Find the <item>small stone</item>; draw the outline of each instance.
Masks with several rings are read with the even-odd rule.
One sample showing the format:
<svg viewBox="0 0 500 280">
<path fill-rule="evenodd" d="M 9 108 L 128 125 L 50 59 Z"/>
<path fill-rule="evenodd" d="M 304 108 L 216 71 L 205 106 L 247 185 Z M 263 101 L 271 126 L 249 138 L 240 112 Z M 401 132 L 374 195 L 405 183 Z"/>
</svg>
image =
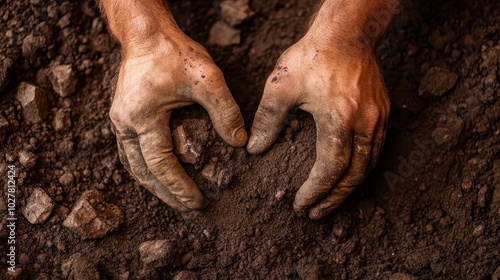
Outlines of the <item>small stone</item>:
<svg viewBox="0 0 500 280">
<path fill-rule="evenodd" d="M 51 67 L 50 70 L 49 79 L 55 92 L 59 94 L 62 98 L 73 94 L 76 89 L 77 83 L 77 78 L 70 64 L 66 65 L 59 65 Z"/>
<path fill-rule="evenodd" d="M 210 45 L 228 46 L 238 44 L 242 41 L 241 40 L 240 30 L 234 28 L 222 21 L 217 21 L 212 27 L 210 31 L 210 35 L 207 43 Z"/>
<path fill-rule="evenodd" d="M 174 243 L 164 239 L 160 240 L 148 241 L 141 243 L 139 247 L 140 259 L 144 266 L 148 267 L 157 268 L 166 266 L 172 263 L 176 254 L 175 249 L 175 245 Z"/>
<path fill-rule="evenodd" d="M 68 186 L 73 182 L 74 178 L 73 174 L 70 172 L 65 172 L 59 179 L 59 183 L 61 183 L 63 185 Z"/>
<path fill-rule="evenodd" d="M 52 200 L 46 193 L 43 189 L 39 188 L 35 188 L 34 190 L 28 199 L 25 207 L 22 213 L 30 223 L 35 224 L 39 224 L 43 223 L 47 220 L 51 213 L 54 207 L 54 204 Z"/>
<path fill-rule="evenodd" d="M 217 178 L 217 183 L 218 187 L 225 186 L 229 185 L 232 181 L 233 177 L 233 175 L 232 171 L 226 168 L 222 168 L 218 173 Z"/>
<path fill-rule="evenodd" d="M 10 80 L 11 75 L 12 71 L 13 61 L 9 58 L 2 55 L 0 55 L 0 95 L 7 86 Z"/>
<path fill-rule="evenodd" d="M 89 258 L 85 256 L 80 253 L 76 253 L 68 258 L 63 264 L 61 268 L 64 279 L 73 280 L 99 280 L 100 276 L 99 272 L 96 267 L 96 264 L 89 259 Z"/>
<path fill-rule="evenodd" d="M 0 143 L 3 143 L 7 138 L 7 134 L 9 130 L 9 124 L 5 118 L 0 114 Z"/>
<path fill-rule="evenodd" d="M 477 237 L 481 237 L 479 236 L 483 235 L 484 231 L 484 225 L 479 225 L 474 229 L 473 234 L 473 236 Z"/>
<path fill-rule="evenodd" d="M 209 162 L 209 163 L 205 165 L 201 173 L 202 176 L 209 181 L 213 183 L 216 183 L 217 181 L 216 167 L 215 163 L 211 162 Z"/>
<path fill-rule="evenodd" d="M 456 83 L 458 79 L 458 76 L 452 72 L 446 69 L 438 67 L 431 67 L 427 72 L 421 81 L 419 91 L 419 96 L 426 98 L 439 97 L 453 88 Z"/>
<path fill-rule="evenodd" d="M 181 125 L 174 130 L 172 134 L 173 139 L 174 143 L 174 152 L 178 155 L 179 159 L 185 163 L 195 164 L 198 163 L 201 157 L 201 145 L 196 145 L 189 139 L 185 130 L 183 126 Z"/>
<path fill-rule="evenodd" d="M 28 34 L 23 40 L 21 48 L 22 55 L 29 61 L 32 62 L 36 59 L 37 55 L 37 54 L 42 53 L 41 52 L 46 45 L 46 41 L 45 37 L 41 36 L 33 36 L 32 34 Z"/>
<path fill-rule="evenodd" d="M 224 21 L 228 23 L 229 25 L 234 26 L 239 24 L 243 22 L 253 16 L 254 12 L 250 9 L 249 5 L 249 0 L 226 0 L 222 2 L 221 1 L 220 6 L 221 14 Z"/>
<path fill-rule="evenodd" d="M 29 122 L 33 123 L 37 123 L 43 120 L 47 116 L 48 112 L 48 103 L 47 99 L 46 92 L 40 88 L 26 82 L 22 82 L 19 87 L 17 93 L 16 98 L 21 104 L 23 111 L 23 115 L 25 119 Z"/>
<path fill-rule="evenodd" d="M 117 229 L 123 223 L 123 214 L 117 205 L 105 203 L 101 193 L 95 190 L 86 190 L 75 204 L 71 212 L 63 223 L 64 226 L 72 230 L 78 234 L 84 239 L 92 239 L 101 238 L 110 232 Z"/>
<path fill-rule="evenodd" d="M 38 157 L 33 153 L 25 150 L 23 150 L 19 152 L 18 157 L 20 163 L 25 167 L 29 169 L 35 165 Z"/>
<path fill-rule="evenodd" d="M 54 117 L 53 124 L 54 130 L 59 131 L 64 130 L 70 128 L 72 125 L 72 123 L 70 115 L 71 110 L 70 109 L 60 108 L 56 113 Z"/>
<path fill-rule="evenodd" d="M 275 195 L 276 200 L 280 201 L 283 200 L 284 196 L 285 198 L 286 192 L 285 190 L 278 190 Z"/>
</svg>

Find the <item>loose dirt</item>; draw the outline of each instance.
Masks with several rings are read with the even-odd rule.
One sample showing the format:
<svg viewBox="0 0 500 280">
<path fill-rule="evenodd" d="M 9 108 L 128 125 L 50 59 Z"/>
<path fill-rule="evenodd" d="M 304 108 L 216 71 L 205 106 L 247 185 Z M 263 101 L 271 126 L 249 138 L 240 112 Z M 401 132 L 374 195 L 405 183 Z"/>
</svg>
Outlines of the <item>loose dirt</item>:
<svg viewBox="0 0 500 280">
<path fill-rule="evenodd" d="M 0 91 L 0 124 L 1 224 L 0 235 L 6 235 L 7 165 L 15 165 L 17 173 L 17 276 L 6 274 L 7 241 L 1 239 L 1 279 L 59 279 L 69 275 L 99 275 L 105 279 L 295 279 L 498 279 L 500 272 L 500 187 L 499 136 L 500 2 L 495 0 L 473 1 L 407 1 L 377 50 L 391 98 L 392 108 L 385 148 L 377 166 L 362 185 L 328 218 L 319 222 L 297 217 L 291 208 L 295 192 L 306 179 L 315 157 L 315 127 L 311 116 L 298 110 L 292 111 L 277 143 L 263 156 L 250 156 L 245 150 L 228 147 L 207 125 L 208 116 L 200 106 L 193 106 L 174 112 L 173 129 L 183 124 L 188 132 L 197 131 L 199 123 L 214 141 L 207 142 L 202 164 L 183 166 L 211 200 L 206 210 L 182 214 L 174 211 L 135 182 L 120 163 L 108 113 L 120 58 L 119 47 L 109 34 L 94 1 L 72 1 L 7 0 L 0 2 Z M 252 0 L 249 5 L 256 14 L 237 27 L 241 32 L 241 44 L 228 47 L 208 46 L 208 50 L 222 70 L 249 128 L 258 104 L 265 81 L 280 54 L 303 35 L 307 21 L 315 7 L 307 0 L 277 1 Z M 108 203 L 118 206 L 125 216 L 121 227 L 100 239 L 84 239 L 61 224 L 84 190 L 99 190 Z M 179 24 L 187 34 L 202 44 L 207 42 L 210 26 L 220 18 L 216 1 L 173 1 L 171 8 Z M 45 90 L 49 109 L 43 122 L 31 124 L 23 118 L 22 107 L 16 99 L 17 86 L 25 80 Z M 39 225 L 31 225 L 20 212 L 35 188 L 42 188 L 56 203 L 50 219 Z M 176 248 L 168 264 L 154 269 L 143 267 L 138 249 L 142 242 L 165 239 Z M 49 68 L 70 64 L 78 80 L 75 93 L 63 96 L 53 91 Z M 435 80 L 423 80 L 427 71 L 434 67 L 445 69 L 441 88 L 453 86 L 448 91 L 434 96 L 428 92 Z M 211 162 L 219 180 L 210 181 L 201 176 L 204 166 Z M 421 83 L 426 83 L 426 94 L 419 96 Z"/>
</svg>

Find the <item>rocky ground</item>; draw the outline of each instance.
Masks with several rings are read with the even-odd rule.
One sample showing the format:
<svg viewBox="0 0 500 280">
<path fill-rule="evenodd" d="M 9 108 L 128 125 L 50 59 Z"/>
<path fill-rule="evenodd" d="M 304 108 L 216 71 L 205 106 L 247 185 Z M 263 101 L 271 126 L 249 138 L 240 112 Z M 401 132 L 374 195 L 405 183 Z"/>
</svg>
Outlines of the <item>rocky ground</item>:
<svg viewBox="0 0 500 280">
<path fill-rule="evenodd" d="M 291 112 L 277 144 L 263 156 L 249 156 L 245 150 L 228 147 L 215 133 L 205 111 L 199 105 L 176 111 L 172 124 L 179 154 L 186 169 L 211 201 L 207 209 L 188 213 L 175 212 L 135 182 L 120 164 L 108 116 L 120 53 L 93 1 L 73 1 L 7 0 L 0 3 L 0 168 L 2 187 L 0 193 L 1 279 L 241 279 L 500 279 L 500 241 L 499 132 L 500 3 L 494 0 L 424 1 L 405 2 L 377 51 L 392 100 L 392 111 L 385 148 L 378 165 L 361 187 L 327 219 L 316 222 L 295 216 L 291 206 L 295 191 L 306 178 L 314 160 L 315 127 L 310 115 L 296 110 Z M 179 24 L 188 35 L 205 45 L 224 73 L 229 86 L 241 108 L 249 129 L 265 81 L 279 55 L 302 35 L 315 5 L 305 0 L 281 1 L 252 0 L 248 5 L 235 6 L 227 1 L 172 1 L 171 8 Z M 9 203 L 9 170 L 16 172 L 16 273 L 7 273 Z"/>
</svg>

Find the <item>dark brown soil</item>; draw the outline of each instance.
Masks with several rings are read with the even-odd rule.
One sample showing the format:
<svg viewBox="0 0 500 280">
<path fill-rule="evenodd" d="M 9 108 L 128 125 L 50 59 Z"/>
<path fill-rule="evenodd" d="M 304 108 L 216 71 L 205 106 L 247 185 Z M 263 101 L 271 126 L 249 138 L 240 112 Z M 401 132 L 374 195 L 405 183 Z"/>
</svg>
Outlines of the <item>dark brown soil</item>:
<svg viewBox="0 0 500 280">
<path fill-rule="evenodd" d="M 210 199 L 210 205 L 203 211 L 182 214 L 174 211 L 135 182 L 120 163 L 108 116 L 120 54 L 118 46 L 109 35 L 94 1 L 72 1 L 9 0 L 0 2 L 0 73 L 7 68 L 1 56 L 12 59 L 10 82 L 0 96 L 0 114 L 10 123 L 6 140 L 0 143 L 1 199 L 1 234 L 5 236 L 7 165 L 15 164 L 17 172 L 17 268 L 22 270 L 17 279 L 59 279 L 63 277 L 62 264 L 74 254 L 80 253 L 92 261 L 103 279 L 135 279 L 223 279 L 497 279 L 500 272 L 500 132 L 499 128 L 500 4 L 497 0 L 467 1 L 407 1 L 377 50 L 392 101 L 392 111 L 385 148 L 377 166 L 363 185 L 328 218 L 317 222 L 295 216 L 291 206 L 295 192 L 306 178 L 314 160 L 315 128 L 311 116 L 299 111 L 292 111 L 288 120 L 299 119 L 301 129 L 294 131 L 286 126 L 276 145 L 263 156 L 249 156 L 244 149 L 232 149 L 218 138 L 205 149 L 205 162 L 217 157 L 216 166 L 230 182 L 219 187 L 200 176 L 203 166 L 184 166 Z M 242 110 L 249 129 L 266 79 L 280 53 L 301 37 L 316 0 L 269 1 L 253 0 L 250 7 L 257 13 L 241 26 L 242 43 L 232 47 L 207 47 L 226 76 L 226 80 Z M 118 230 L 96 240 L 84 240 L 63 226 L 64 207 L 70 209 L 83 192 L 89 189 L 100 190 L 108 202 L 117 205 L 124 213 L 124 222 Z M 171 6 L 179 24 L 190 36 L 204 45 L 211 25 L 219 18 L 215 1 L 174 1 Z M 20 105 L 15 98 L 16 89 L 21 81 L 28 81 L 48 90 L 50 113 L 41 124 L 30 125 L 23 119 Z M 142 268 L 138 248 L 142 242 L 166 238 L 176 244 L 181 260 L 154 270 Z M 435 65 L 459 75 L 454 88 L 442 96 L 429 99 L 419 98 L 419 86 L 427 70 Z M 57 205 L 48 221 L 40 225 L 31 225 L 20 212 L 35 186 L 44 189 Z M 72 96 L 62 98 L 54 92 L 44 73 L 51 64 L 72 64 L 78 75 L 78 88 Z M 197 105 L 176 112 L 173 127 L 183 124 L 196 132 L 197 119 L 208 119 L 205 111 Z M 72 121 L 58 131 L 54 130 L 53 118 L 60 108 L 66 108 Z M 7 239 L 1 239 L 0 278 L 6 280 Z M 31 152 L 37 157 L 34 166 L 19 163 L 19 152 Z"/>
</svg>

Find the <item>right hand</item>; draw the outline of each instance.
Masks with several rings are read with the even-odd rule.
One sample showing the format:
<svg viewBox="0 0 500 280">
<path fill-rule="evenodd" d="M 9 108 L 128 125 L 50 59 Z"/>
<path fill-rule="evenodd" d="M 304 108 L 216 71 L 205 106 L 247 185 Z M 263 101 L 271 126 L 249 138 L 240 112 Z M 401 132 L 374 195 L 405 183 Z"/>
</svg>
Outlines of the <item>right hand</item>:
<svg viewBox="0 0 500 280">
<path fill-rule="evenodd" d="M 242 115 L 226 84 L 222 73 L 203 47 L 186 36 L 179 30 L 174 34 L 148 42 L 140 42 L 125 49 L 123 61 L 120 70 L 116 90 L 110 112 L 110 117 L 115 127 L 120 159 L 126 168 L 138 182 L 170 206 L 181 211 L 201 208 L 204 203 L 204 198 L 200 190 L 183 169 L 174 154 L 169 123 L 172 110 L 197 103 L 203 106 L 208 112 L 216 130 L 227 143 L 239 148 L 246 144 L 247 138 Z"/>
</svg>

